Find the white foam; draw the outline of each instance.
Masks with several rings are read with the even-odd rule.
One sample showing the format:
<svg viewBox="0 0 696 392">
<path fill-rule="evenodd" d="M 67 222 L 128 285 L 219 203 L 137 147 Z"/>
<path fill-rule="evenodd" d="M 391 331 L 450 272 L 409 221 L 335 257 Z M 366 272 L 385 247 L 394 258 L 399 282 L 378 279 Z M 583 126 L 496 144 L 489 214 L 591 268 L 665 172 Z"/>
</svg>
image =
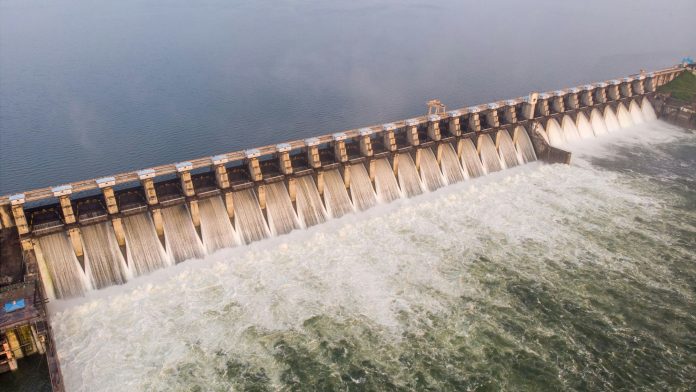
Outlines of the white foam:
<svg viewBox="0 0 696 392">
<path fill-rule="evenodd" d="M 635 224 L 625 212 L 637 209 L 643 214 L 650 214 L 656 201 L 623 185 L 618 174 L 590 166 L 582 157 L 609 155 L 616 144 L 653 144 L 673 140 L 679 132 L 658 121 L 593 139 L 582 140 L 570 146 L 579 157 L 572 166 L 533 163 L 456 184 L 409 199 L 401 199 L 286 235 L 216 252 L 200 260 L 190 260 L 130 281 L 126 284 L 88 293 L 84 298 L 49 303 L 67 389 L 76 391 L 113 390 L 172 389 L 171 381 L 182 363 L 191 364 L 201 379 L 208 380 L 210 389 L 216 388 L 215 365 L 218 351 L 262 364 L 272 382 L 277 384 L 280 377 L 271 353 L 259 346 L 252 331 L 301 331 L 304 320 L 317 315 L 363 318 L 376 325 L 394 341 L 401 338 L 404 326 L 399 322 L 399 314 L 424 308 L 433 313 L 449 311 L 452 299 L 462 296 L 487 296 L 486 291 L 468 271 L 479 255 L 504 258 L 507 252 L 528 252 L 530 244 L 543 247 L 549 258 L 563 258 L 581 249 L 609 260 L 610 254 L 596 246 L 574 227 L 587 217 L 612 217 L 612 224 L 629 231 Z M 535 279 L 543 265 L 532 260 L 526 264 L 535 271 L 516 271 Z M 606 230 L 598 223 L 596 231 Z"/>
</svg>

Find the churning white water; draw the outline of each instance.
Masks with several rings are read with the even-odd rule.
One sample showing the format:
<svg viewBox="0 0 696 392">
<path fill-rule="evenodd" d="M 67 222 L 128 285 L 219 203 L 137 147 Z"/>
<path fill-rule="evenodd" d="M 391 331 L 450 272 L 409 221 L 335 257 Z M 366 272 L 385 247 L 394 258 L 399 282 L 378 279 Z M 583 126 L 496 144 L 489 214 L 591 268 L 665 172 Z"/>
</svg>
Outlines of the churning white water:
<svg viewBox="0 0 696 392">
<path fill-rule="evenodd" d="M 358 210 L 366 210 L 376 205 L 377 203 L 377 197 L 368 173 L 365 167 L 362 163 L 358 163 L 350 165 L 350 189 L 352 201 Z"/>
<path fill-rule="evenodd" d="M 183 263 L 136 282 L 73 303 L 52 303 L 54 331 L 68 391 L 135 390 L 290 390 L 295 388 L 342 389 L 389 385 L 406 390 L 417 389 L 421 374 L 429 374 L 428 386 L 435 390 L 456 389 L 456 385 L 475 385 L 483 377 L 498 386 L 501 377 L 511 383 L 523 383 L 534 372 L 537 385 L 610 385 L 636 385 L 634 381 L 606 381 L 607 371 L 628 371 L 618 364 L 636 365 L 657 355 L 665 355 L 659 373 L 687 377 L 676 370 L 685 366 L 684 342 L 693 323 L 685 305 L 676 310 L 677 318 L 657 298 L 694 304 L 689 275 L 682 281 L 679 274 L 692 274 L 686 242 L 669 236 L 695 230 L 684 209 L 672 213 L 664 203 L 678 204 L 682 201 L 658 184 L 622 170 L 594 166 L 592 157 L 611 158 L 617 152 L 610 146 L 630 140 L 653 147 L 674 136 L 675 130 L 653 125 L 649 128 L 632 128 L 584 143 L 571 165 L 526 165 L 486 177 L 460 183 L 391 208 L 378 207 L 351 220 L 308 231 L 298 231 L 256 247 L 240 247 L 224 250 L 194 263 Z M 508 378 L 501 369 L 514 369 L 523 361 L 526 367 Z M 638 310 L 647 309 L 660 314 L 655 320 Z M 606 346 L 623 355 L 602 354 Z M 687 263 L 673 265 L 667 263 L 687 258 Z"/>
<path fill-rule="evenodd" d="M 426 185 L 426 187 L 429 191 L 433 191 L 445 185 L 445 181 L 439 166 L 431 148 L 427 147 L 419 150 L 420 154 L 420 172 L 422 183 Z"/>
<path fill-rule="evenodd" d="M 230 220 L 223 201 L 219 195 L 199 200 L 199 210 L 201 221 L 201 235 L 205 248 L 209 254 L 221 249 L 235 246 L 239 243 L 237 237 Z"/>
<path fill-rule="evenodd" d="M 126 240 L 127 256 L 131 273 L 134 276 L 139 276 L 170 265 L 171 261 L 166 253 L 159 240 L 149 212 L 124 217 L 123 221 Z"/>
</svg>

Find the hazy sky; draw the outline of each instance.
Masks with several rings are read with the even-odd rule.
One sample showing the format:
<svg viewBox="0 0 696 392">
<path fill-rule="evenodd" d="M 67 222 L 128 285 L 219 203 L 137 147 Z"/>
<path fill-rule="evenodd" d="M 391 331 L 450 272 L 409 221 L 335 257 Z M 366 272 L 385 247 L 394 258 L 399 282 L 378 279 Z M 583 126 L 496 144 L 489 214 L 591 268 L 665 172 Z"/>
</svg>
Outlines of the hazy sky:
<svg viewBox="0 0 696 392">
<path fill-rule="evenodd" d="M 696 1 L 497 1 L 492 3 L 455 1 L 211 1 L 1 0 L 0 5 L 0 194 L 97 176 L 403 118 L 423 113 L 425 100 L 437 97 L 453 108 L 527 94 L 530 90 L 549 90 L 675 64 L 685 55 L 696 55 L 696 35 L 693 28 Z"/>
</svg>

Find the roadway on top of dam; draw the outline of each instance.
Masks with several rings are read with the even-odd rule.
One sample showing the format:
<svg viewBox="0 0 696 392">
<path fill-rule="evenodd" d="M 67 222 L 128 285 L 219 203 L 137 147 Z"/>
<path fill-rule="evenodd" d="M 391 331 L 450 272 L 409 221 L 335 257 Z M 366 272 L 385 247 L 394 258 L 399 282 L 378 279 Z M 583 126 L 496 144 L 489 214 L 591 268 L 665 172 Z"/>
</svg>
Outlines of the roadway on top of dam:
<svg viewBox="0 0 696 392">
<path fill-rule="evenodd" d="M 460 116 L 468 113 L 482 111 L 492 107 L 496 108 L 506 106 L 516 105 L 524 101 L 527 97 L 520 97 L 515 99 L 503 100 L 488 104 L 483 104 L 452 110 L 437 118 L 439 120 L 454 116 Z M 52 198 L 54 194 L 54 187 L 49 186 L 42 188 L 26 191 L 22 193 L 24 201 L 29 202 Z M 292 141 L 273 145 L 269 145 L 257 148 L 259 156 L 271 155 L 277 152 L 277 146 L 281 144 L 287 144 L 291 150 L 306 147 L 309 139 Z M 424 115 L 409 119 L 395 121 L 391 123 L 374 125 L 362 129 L 369 129 L 376 133 L 381 132 L 384 126 L 392 126 L 397 129 L 405 126 L 407 122 L 412 121 L 420 124 L 428 121 L 428 116 Z M 588 88 L 613 84 L 617 84 L 620 80 L 615 79 L 580 86 L 547 92 L 539 95 L 565 94 L 569 92 L 582 91 Z M 72 187 L 72 192 L 76 193 L 98 189 L 97 178 L 64 184 Z M 114 178 L 116 185 L 139 181 L 138 171 L 130 171 L 109 176 Z M 631 81 L 636 78 L 645 76 L 656 77 L 674 72 L 679 69 L 679 65 L 644 74 L 634 74 L 621 79 L 625 81 Z M 153 170 L 156 177 L 177 173 L 176 164 L 172 163 L 153 167 L 145 170 Z M 213 166 L 212 157 L 202 157 L 186 161 L 191 163 L 191 170 Z M 215 156 L 224 157 L 228 162 L 243 161 L 246 157 L 245 151 L 235 151 Z M 333 133 L 315 137 L 314 143 L 324 144 L 333 141 Z M 359 136 L 360 129 L 354 129 L 341 132 L 349 139 Z M 0 196 L 0 206 L 10 204 L 11 195 Z"/>
</svg>

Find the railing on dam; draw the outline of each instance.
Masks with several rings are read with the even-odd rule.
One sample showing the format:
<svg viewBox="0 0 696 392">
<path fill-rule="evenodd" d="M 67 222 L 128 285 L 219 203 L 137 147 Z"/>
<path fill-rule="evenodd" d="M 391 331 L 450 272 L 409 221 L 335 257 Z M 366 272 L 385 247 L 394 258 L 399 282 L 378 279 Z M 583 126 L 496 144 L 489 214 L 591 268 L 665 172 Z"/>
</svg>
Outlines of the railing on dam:
<svg viewBox="0 0 696 392">
<path fill-rule="evenodd" d="M 266 186 L 287 178 L 289 196 L 295 204 L 295 178 L 314 173 L 319 194 L 323 197 L 324 180 L 322 173 L 340 167 L 346 188 L 350 188 L 351 176 L 343 170 L 355 162 L 367 162 L 369 181 L 374 182 L 376 169 L 373 160 L 388 157 L 393 160 L 403 153 L 414 151 L 416 174 L 427 176 L 420 168 L 420 154 L 430 146 L 436 147 L 436 164 L 441 165 L 442 154 L 450 154 L 443 144 L 456 145 L 455 158 L 462 159 L 462 151 L 467 148 L 461 141 L 468 139 L 483 162 L 486 146 L 478 142 L 482 134 L 494 136 L 494 148 L 499 154 L 498 130 L 505 130 L 508 137 L 516 137 L 518 126 L 526 127 L 538 158 L 550 162 L 569 162 L 570 155 L 549 146 L 533 129 L 536 123 L 546 127 L 551 120 L 584 111 L 614 105 L 654 93 L 658 87 L 670 81 L 687 67 L 682 65 L 647 73 L 545 93 L 532 93 L 528 96 L 431 114 L 398 121 L 246 150 L 206 157 L 52 187 L 43 188 L 0 198 L 0 216 L 3 227 L 16 226 L 21 237 L 26 239 L 66 230 L 70 237 L 78 258 L 82 259 L 80 227 L 111 220 L 120 246 L 125 246 L 125 236 L 120 219 L 150 210 L 160 239 L 164 237 L 161 209 L 187 203 L 196 227 L 200 226 L 197 200 L 217 195 L 223 196 L 230 219 L 234 215 L 235 203 L 230 193 L 253 188 L 262 211 L 266 204 Z M 33 206 L 25 210 L 27 202 L 41 202 Z M 398 162 L 392 162 L 395 174 Z"/>
<path fill-rule="evenodd" d="M 653 80 L 655 88 L 667 82 L 670 77 L 684 69 L 680 65 L 645 74 L 635 74 L 620 80 L 612 80 L 538 94 L 540 98 L 549 99 L 556 97 L 564 97 L 569 94 L 576 94 L 610 86 L 617 86 L 633 82 L 637 80 Z M 508 100 L 503 100 L 492 103 L 462 108 L 450 111 L 444 115 L 437 116 L 437 121 L 456 116 L 460 117 L 472 113 L 483 113 L 508 107 L 515 107 L 529 101 L 531 95 Z M 433 120 L 427 116 L 420 116 L 411 119 L 397 121 L 387 124 L 375 125 L 360 129 L 354 129 L 341 132 L 346 138 L 351 139 L 358 137 L 366 130 L 370 130 L 376 134 L 380 134 L 389 128 L 398 129 L 406 127 L 409 123 L 422 124 Z M 55 187 L 46 187 L 23 192 L 23 201 L 30 202 L 53 198 Z M 65 184 L 71 188 L 73 193 L 78 193 L 98 189 L 97 179 L 89 179 Z M 140 180 L 139 171 L 131 171 L 113 175 L 114 185 L 136 182 Z M 243 162 L 248 159 L 244 151 L 234 151 L 215 156 L 231 164 L 238 162 Z M 154 178 L 178 173 L 176 164 L 167 164 L 145 169 L 154 171 Z M 195 159 L 189 160 L 191 170 L 214 166 L 213 157 L 202 157 Z M 278 145 L 268 145 L 256 148 L 260 157 L 279 153 Z M 307 148 L 309 139 L 281 143 L 291 150 Z M 334 133 L 311 138 L 311 142 L 319 144 L 326 144 L 334 142 Z M 0 196 L 0 206 L 6 206 L 10 204 L 10 195 Z"/>
</svg>

